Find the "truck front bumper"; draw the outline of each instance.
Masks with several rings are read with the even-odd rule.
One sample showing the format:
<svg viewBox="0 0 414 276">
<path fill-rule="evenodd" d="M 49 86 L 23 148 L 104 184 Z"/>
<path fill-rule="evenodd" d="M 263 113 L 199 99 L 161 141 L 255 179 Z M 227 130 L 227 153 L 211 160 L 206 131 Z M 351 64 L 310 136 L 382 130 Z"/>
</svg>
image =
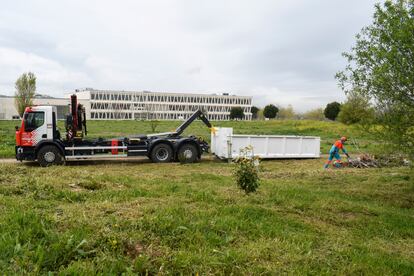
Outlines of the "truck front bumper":
<svg viewBox="0 0 414 276">
<path fill-rule="evenodd" d="M 35 154 L 35 148 L 33 147 L 28 147 L 16 146 L 15 149 L 16 159 L 20 161 L 27 160 L 34 160 L 36 159 Z"/>
</svg>

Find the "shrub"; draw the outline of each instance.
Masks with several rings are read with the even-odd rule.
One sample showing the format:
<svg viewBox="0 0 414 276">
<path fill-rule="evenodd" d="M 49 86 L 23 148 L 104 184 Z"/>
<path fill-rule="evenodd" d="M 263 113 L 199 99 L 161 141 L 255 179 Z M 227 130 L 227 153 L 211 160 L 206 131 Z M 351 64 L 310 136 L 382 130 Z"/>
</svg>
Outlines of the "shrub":
<svg viewBox="0 0 414 276">
<path fill-rule="evenodd" d="M 252 106 L 251 111 L 252 115 L 252 119 L 257 119 L 258 117 L 258 113 L 260 109 L 258 107 L 254 106 Z"/>
<path fill-rule="evenodd" d="M 326 118 L 335 121 L 339 113 L 341 108 L 341 104 L 337 102 L 332 102 L 328 104 L 327 105 L 324 110 L 324 115 Z"/>
<path fill-rule="evenodd" d="M 237 185 L 240 189 L 244 190 L 246 194 L 256 191 L 259 186 L 259 159 L 253 156 L 251 147 L 247 147 L 241 151 L 240 157 L 235 160 L 236 165 L 233 174 Z"/>
<path fill-rule="evenodd" d="M 375 112 L 370 103 L 369 99 L 358 93 L 353 92 L 348 94 L 347 100 L 342 106 L 338 116 L 338 120 L 344 124 L 367 123 L 373 120 L 375 116 Z"/>
<path fill-rule="evenodd" d="M 292 105 L 287 105 L 289 106 L 285 108 L 281 107 L 278 114 L 278 118 L 283 119 L 292 120 L 297 118 L 297 115 L 293 109 Z"/>
<path fill-rule="evenodd" d="M 230 119 L 243 119 L 244 115 L 243 109 L 240 107 L 232 107 L 230 111 Z"/>
<path fill-rule="evenodd" d="M 161 121 L 155 120 L 150 120 L 150 124 L 151 130 L 153 133 L 155 132 L 160 122 Z"/>
<path fill-rule="evenodd" d="M 310 110 L 304 113 L 303 115 L 303 119 L 312 120 L 319 120 L 321 121 L 325 119 L 324 114 L 324 110 L 322 108 L 318 108 L 316 109 Z"/>
<path fill-rule="evenodd" d="M 265 118 L 269 118 L 270 119 L 275 118 L 279 111 L 279 110 L 275 105 L 271 104 L 270 104 L 264 107 L 263 114 Z"/>
</svg>

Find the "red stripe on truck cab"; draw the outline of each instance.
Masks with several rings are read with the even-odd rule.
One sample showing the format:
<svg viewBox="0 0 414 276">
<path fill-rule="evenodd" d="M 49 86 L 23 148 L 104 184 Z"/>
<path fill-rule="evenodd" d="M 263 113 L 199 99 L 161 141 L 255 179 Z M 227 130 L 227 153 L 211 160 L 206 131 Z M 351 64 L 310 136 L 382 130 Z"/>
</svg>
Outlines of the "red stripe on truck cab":
<svg viewBox="0 0 414 276">
<path fill-rule="evenodd" d="M 117 147 L 118 145 L 118 140 L 115 140 L 115 139 L 111 141 L 111 146 L 113 147 Z M 113 155 L 117 155 L 118 153 L 118 149 L 116 148 L 112 148 L 111 152 L 112 152 Z"/>
</svg>

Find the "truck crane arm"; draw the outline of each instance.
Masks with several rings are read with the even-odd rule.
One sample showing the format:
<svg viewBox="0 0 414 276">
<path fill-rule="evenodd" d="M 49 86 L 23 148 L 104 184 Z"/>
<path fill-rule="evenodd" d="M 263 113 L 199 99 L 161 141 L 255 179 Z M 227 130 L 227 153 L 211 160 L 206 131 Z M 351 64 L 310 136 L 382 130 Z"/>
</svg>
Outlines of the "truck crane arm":
<svg viewBox="0 0 414 276">
<path fill-rule="evenodd" d="M 175 131 L 169 132 L 150 134 L 145 137 L 175 137 L 180 136 L 191 123 L 198 118 L 203 121 L 203 122 L 207 127 L 212 128 L 211 124 L 204 113 L 200 110 L 196 110 L 186 121 L 184 121 Z"/>
<path fill-rule="evenodd" d="M 203 121 L 203 122 L 208 128 L 212 128 L 212 126 L 211 124 L 204 113 L 200 110 L 197 110 L 185 121 L 173 132 L 173 135 L 181 135 L 184 131 L 194 120 L 198 118 Z"/>
</svg>

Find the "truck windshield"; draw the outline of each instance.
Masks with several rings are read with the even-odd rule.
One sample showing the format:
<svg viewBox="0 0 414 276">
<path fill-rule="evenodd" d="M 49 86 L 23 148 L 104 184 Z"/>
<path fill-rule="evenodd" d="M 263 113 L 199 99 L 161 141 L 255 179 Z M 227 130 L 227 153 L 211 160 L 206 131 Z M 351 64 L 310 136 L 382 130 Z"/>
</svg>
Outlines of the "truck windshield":
<svg viewBox="0 0 414 276">
<path fill-rule="evenodd" d="M 44 124 L 44 112 L 29 112 L 24 115 L 24 123 L 25 131 L 30 132 L 36 129 Z"/>
</svg>

